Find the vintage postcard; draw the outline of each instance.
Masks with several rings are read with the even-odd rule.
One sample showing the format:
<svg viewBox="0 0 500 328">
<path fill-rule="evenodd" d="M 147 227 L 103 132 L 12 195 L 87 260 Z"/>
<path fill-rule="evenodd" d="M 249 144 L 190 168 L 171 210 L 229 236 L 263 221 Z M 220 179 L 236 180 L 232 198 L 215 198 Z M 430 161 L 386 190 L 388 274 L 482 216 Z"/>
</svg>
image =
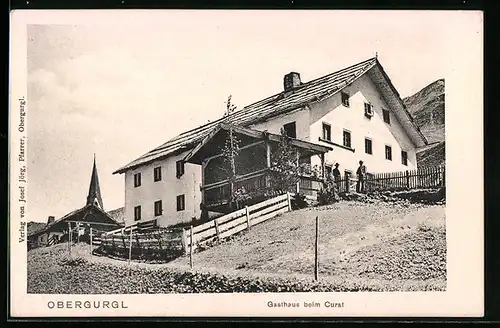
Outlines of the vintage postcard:
<svg viewBox="0 0 500 328">
<path fill-rule="evenodd" d="M 477 11 L 244 11 L 151 10 L 79 11 L 15 11 L 11 12 L 10 65 L 10 203 L 9 232 L 10 316 L 15 317 L 159 316 L 250 317 L 479 317 L 483 315 L 483 14 Z"/>
</svg>

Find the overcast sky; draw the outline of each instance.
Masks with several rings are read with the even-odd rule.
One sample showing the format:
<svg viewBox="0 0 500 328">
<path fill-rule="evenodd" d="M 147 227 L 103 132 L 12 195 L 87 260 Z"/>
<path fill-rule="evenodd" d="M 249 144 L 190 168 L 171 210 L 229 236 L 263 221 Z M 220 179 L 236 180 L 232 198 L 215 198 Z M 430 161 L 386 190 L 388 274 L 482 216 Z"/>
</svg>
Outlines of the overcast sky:
<svg viewBox="0 0 500 328">
<path fill-rule="evenodd" d="M 112 175 L 113 171 L 179 133 L 220 117 L 225 109 L 224 102 L 230 94 L 239 108 L 281 91 L 283 86 L 283 75 L 291 71 L 299 72 L 305 82 L 374 56 L 377 51 L 379 59 L 402 97 L 409 96 L 439 78 L 446 78 L 450 56 L 463 50 L 465 37 L 451 13 L 393 12 L 252 12 L 167 12 L 135 16 L 126 10 L 106 17 L 106 23 L 97 23 L 89 15 L 85 25 L 32 25 L 28 27 L 28 157 L 29 163 L 28 220 L 45 221 L 48 215 L 59 217 L 85 204 L 91 173 L 93 157 L 95 152 L 105 210 L 110 210 L 124 205 L 124 175 Z"/>
</svg>

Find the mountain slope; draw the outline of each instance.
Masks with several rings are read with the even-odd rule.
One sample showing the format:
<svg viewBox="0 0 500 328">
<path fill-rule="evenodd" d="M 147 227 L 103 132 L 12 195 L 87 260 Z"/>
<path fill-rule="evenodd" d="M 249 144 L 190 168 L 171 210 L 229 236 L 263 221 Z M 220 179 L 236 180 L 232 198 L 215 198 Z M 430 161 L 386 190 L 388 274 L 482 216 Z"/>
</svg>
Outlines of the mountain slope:
<svg viewBox="0 0 500 328">
<path fill-rule="evenodd" d="M 445 79 L 439 79 L 425 87 L 413 95 L 402 99 L 405 105 L 426 138 L 431 145 L 423 147 L 417 151 L 417 164 L 419 167 L 428 166 L 437 166 L 445 164 Z"/>
<path fill-rule="evenodd" d="M 445 79 L 440 79 L 423 88 L 423 89 L 411 96 L 403 99 L 407 109 L 414 118 L 415 122 L 420 128 L 425 137 L 427 138 L 429 143 L 444 141 L 445 115 Z"/>
</svg>

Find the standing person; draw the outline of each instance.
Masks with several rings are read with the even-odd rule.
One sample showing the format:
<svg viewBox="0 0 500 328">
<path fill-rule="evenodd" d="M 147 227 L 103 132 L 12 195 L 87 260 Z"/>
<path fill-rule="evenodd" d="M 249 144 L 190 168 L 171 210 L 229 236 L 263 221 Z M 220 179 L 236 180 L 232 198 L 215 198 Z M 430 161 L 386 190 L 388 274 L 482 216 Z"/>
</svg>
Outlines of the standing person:
<svg viewBox="0 0 500 328">
<path fill-rule="evenodd" d="M 359 193 L 364 192 L 364 182 L 366 175 L 366 167 L 367 166 L 363 165 L 363 161 L 360 160 L 359 162 L 359 166 L 356 172 L 358 180 L 356 186 L 356 191 Z"/>
<path fill-rule="evenodd" d="M 332 175 L 334 179 L 334 181 L 338 188 L 340 187 L 339 185 L 341 174 L 338 168 L 339 167 L 339 163 L 337 163 L 336 162 L 335 167 L 332 171 Z"/>
</svg>

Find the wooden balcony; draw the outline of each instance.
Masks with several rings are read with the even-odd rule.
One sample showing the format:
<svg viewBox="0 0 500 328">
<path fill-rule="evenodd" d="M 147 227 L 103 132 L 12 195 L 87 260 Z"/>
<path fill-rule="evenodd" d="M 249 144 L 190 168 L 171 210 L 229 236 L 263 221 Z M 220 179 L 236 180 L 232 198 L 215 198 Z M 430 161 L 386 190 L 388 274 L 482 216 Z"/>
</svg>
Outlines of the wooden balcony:
<svg viewBox="0 0 500 328">
<path fill-rule="evenodd" d="M 243 188 L 249 198 L 237 207 L 256 203 L 275 195 L 272 190 L 270 175 L 273 173 L 267 168 L 261 170 L 237 177 L 233 183 L 233 189 L 235 192 Z M 204 207 L 209 210 L 224 212 L 230 211 L 231 190 L 231 185 L 229 180 L 222 181 L 203 186 L 201 188 L 203 195 L 203 199 Z M 321 179 L 306 175 L 302 175 L 297 186 L 289 190 L 292 194 L 299 193 L 315 198 L 322 185 Z"/>
</svg>

